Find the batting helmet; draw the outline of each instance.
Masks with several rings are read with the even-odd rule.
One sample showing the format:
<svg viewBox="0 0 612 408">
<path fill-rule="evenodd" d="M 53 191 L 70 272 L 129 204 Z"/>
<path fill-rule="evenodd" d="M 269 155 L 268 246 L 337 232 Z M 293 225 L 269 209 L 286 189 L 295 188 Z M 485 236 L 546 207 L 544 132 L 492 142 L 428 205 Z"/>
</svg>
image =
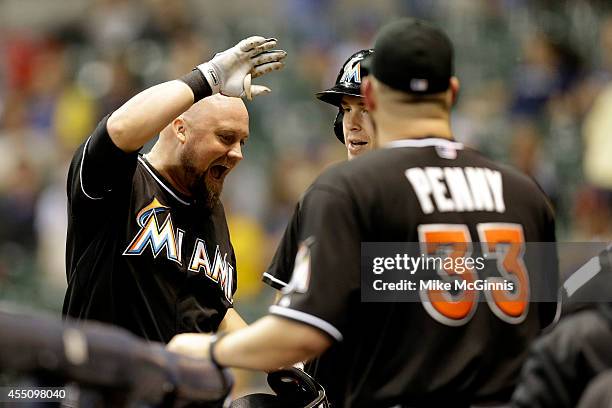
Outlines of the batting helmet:
<svg viewBox="0 0 612 408">
<path fill-rule="evenodd" d="M 365 49 L 357 52 L 350 56 L 343 65 L 338 75 L 334 86 L 324 91 L 316 93 L 316 97 L 323 101 L 338 107 L 339 111 L 334 121 L 334 133 L 339 140 L 344 144 L 344 138 L 342 124 L 343 114 L 340 108 L 342 97 L 345 95 L 361 97 L 360 88 L 362 78 L 368 75 L 367 69 L 363 66 L 362 61 L 372 54 L 375 50 L 371 49 Z"/>
<path fill-rule="evenodd" d="M 266 394 L 260 393 L 247 395 L 235 400 L 231 403 L 230 408 L 330 408 L 324 388 L 315 380 L 303 371 L 293 367 L 269 373 L 267 379 L 269 386 L 277 395 Z"/>
</svg>

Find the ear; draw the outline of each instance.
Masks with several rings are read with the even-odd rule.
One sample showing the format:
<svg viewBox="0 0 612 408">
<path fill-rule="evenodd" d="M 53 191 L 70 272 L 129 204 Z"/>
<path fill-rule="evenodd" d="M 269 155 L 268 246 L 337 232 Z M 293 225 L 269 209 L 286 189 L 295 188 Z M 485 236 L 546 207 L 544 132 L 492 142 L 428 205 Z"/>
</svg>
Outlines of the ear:
<svg viewBox="0 0 612 408">
<path fill-rule="evenodd" d="M 454 106 L 457 101 L 459 93 L 460 87 L 460 83 L 457 77 L 454 76 L 450 78 L 450 86 L 449 88 L 451 92 L 451 106 Z"/>
<path fill-rule="evenodd" d="M 172 128 L 175 136 L 176 136 L 180 143 L 185 143 L 186 139 L 186 131 L 185 126 L 186 128 L 185 122 L 183 118 L 179 116 L 179 117 L 175 118 L 172 123 Z"/>
<path fill-rule="evenodd" d="M 374 88 L 373 90 L 374 85 L 370 75 L 362 80 L 361 89 L 361 93 L 364 98 L 364 102 L 366 107 L 369 112 L 373 112 L 376 108 L 376 102 L 374 94 Z"/>
</svg>

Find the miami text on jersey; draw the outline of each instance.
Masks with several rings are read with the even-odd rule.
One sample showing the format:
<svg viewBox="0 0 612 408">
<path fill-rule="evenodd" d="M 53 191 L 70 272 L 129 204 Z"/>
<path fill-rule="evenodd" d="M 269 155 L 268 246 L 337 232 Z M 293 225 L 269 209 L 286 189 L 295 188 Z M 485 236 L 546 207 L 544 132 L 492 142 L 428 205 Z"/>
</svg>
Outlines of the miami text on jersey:
<svg viewBox="0 0 612 408">
<path fill-rule="evenodd" d="M 161 204 L 155 197 L 150 203 L 139 211 L 137 215 L 137 223 L 141 228 L 125 250 L 122 255 L 142 255 L 148 246 L 155 259 L 165 248 L 166 258 L 182 266 L 182 244 L 185 231 L 174 227 L 170 212 L 170 208 Z M 222 254 L 217 244 L 212 264 L 208 255 L 204 239 L 197 238 L 190 259 L 188 269 L 192 272 L 198 273 L 202 271 L 207 277 L 220 285 L 228 301 L 232 302 L 233 276 L 234 267 L 227 260 L 227 253 Z M 167 213 L 166 219 L 160 227 L 158 214 Z"/>
<path fill-rule="evenodd" d="M 431 214 L 436 208 L 440 212 L 488 211 L 505 212 L 505 204 L 503 194 L 502 174 L 498 171 L 486 168 L 470 167 L 463 168 L 459 167 L 430 167 L 420 168 L 416 167 L 406 170 L 405 174 L 412 185 L 424 214 Z"/>
</svg>

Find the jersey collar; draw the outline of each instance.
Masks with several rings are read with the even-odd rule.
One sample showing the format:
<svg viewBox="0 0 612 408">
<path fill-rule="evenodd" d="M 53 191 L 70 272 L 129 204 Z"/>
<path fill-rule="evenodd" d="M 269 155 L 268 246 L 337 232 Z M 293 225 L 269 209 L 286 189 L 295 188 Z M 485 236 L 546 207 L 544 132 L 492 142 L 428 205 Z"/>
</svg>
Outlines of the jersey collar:
<svg viewBox="0 0 612 408">
<path fill-rule="evenodd" d="M 438 137 L 425 137 L 427 138 L 411 139 L 405 139 L 397 140 L 386 143 L 383 147 L 386 148 L 414 147 L 434 147 L 451 148 L 457 150 L 463 150 L 463 144 L 456 141 Z"/>
<path fill-rule="evenodd" d="M 167 181 L 142 155 L 139 155 L 138 160 L 144 168 L 155 180 L 158 184 L 179 202 L 185 205 L 191 205 L 194 200 L 179 192 L 173 187 Z"/>
</svg>

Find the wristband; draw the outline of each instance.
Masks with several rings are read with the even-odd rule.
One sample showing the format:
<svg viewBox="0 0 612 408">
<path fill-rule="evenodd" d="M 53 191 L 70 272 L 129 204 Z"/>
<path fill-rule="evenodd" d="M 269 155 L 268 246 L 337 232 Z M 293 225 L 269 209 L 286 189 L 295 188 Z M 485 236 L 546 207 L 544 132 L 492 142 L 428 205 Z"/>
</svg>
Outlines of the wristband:
<svg viewBox="0 0 612 408">
<path fill-rule="evenodd" d="M 208 84 L 211 89 L 211 94 L 221 93 L 221 79 L 217 71 L 216 71 L 212 62 L 207 62 L 197 66 L 196 69 L 201 72 Z"/>
<path fill-rule="evenodd" d="M 209 358 L 212 363 L 219 369 L 221 370 L 225 368 L 225 367 L 218 362 L 214 355 L 214 350 L 217 343 L 217 342 L 227 334 L 227 332 L 223 332 L 223 333 L 216 334 L 212 336 L 209 345 Z"/>
<path fill-rule="evenodd" d="M 204 98 L 212 95 L 212 90 L 210 86 L 203 73 L 198 68 L 194 68 L 193 70 L 179 79 L 179 80 L 183 82 L 190 87 L 194 95 L 194 103 L 195 103 Z"/>
</svg>

